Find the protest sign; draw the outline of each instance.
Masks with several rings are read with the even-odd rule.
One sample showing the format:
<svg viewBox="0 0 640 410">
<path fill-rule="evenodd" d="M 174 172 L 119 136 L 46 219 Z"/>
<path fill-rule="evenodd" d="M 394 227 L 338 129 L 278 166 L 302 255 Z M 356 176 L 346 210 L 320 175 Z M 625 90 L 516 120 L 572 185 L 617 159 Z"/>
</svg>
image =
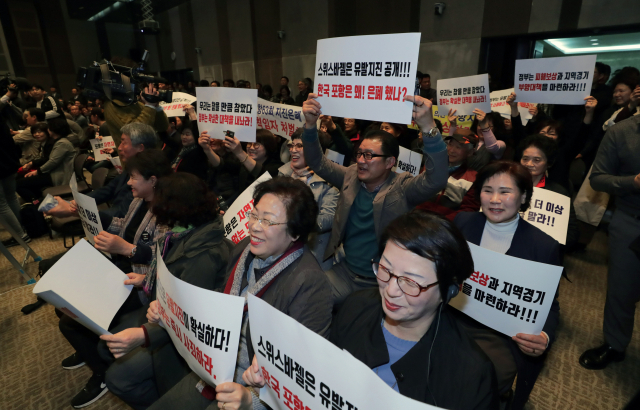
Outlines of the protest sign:
<svg viewBox="0 0 640 410">
<path fill-rule="evenodd" d="M 481 323 L 508 336 L 514 336 L 518 333 L 539 335 L 542 330 L 547 318 L 562 272 L 562 266 L 555 266 L 526 260 L 502 254 L 468 243 L 473 257 L 475 271 L 463 284 L 461 293 L 450 301 L 450 305 Z"/>
<path fill-rule="evenodd" d="M 395 168 L 395 172 L 398 173 L 408 172 L 414 176 L 418 176 L 421 167 L 423 155 L 405 148 L 404 147 L 400 147 L 398 162 Z"/>
<path fill-rule="evenodd" d="M 590 95 L 596 58 L 595 54 L 585 56 L 578 56 L 520 60 L 516 60 L 514 84 L 518 100 L 533 103 L 579 105 L 584 105 L 584 99 Z"/>
<path fill-rule="evenodd" d="M 538 188 L 534 187 L 530 207 L 522 216 L 522 218 L 538 228 L 562 244 L 566 245 L 566 240 L 568 228 L 570 211 L 571 199 L 564 195 L 542 188 Z"/>
<path fill-rule="evenodd" d="M 507 104 L 507 97 L 515 90 L 512 88 L 510 89 L 495 91 L 490 93 L 491 110 L 500 113 L 502 117 L 511 119 L 511 108 L 509 104 Z M 517 102 L 518 110 L 522 124 L 526 125 L 532 116 L 529 112 L 529 107 L 537 105 L 531 103 Z M 518 95 L 516 99 L 520 99 Z"/>
<path fill-rule="evenodd" d="M 273 133 L 291 140 L 291 135 L 299 128 L 304 126 L 305 121 L 301 107 L 293 106 L 271 102 L 258 97 L 257 127 L 269 130 Z"/>
<path fill-rule="evenodd" d="M 443 130 L 442 134 L 445 136 L 451 135 L 451 124 L 448 118 L 448 110 L 441 109 L 437 106 L 432 106 L 432 111 L 434 118 L 439 120 L 443 126 Z M 456 112 L 456 127 L 470 129 L 472 125 L 475 118 L 475 114 L 467 115 L 459 115 Z"/>
<path fill-rule="evenodd" d="M 33 293 L 50 303 L 57 308 L 98 335 L 109 334 L 108 328 L 115 315 L 129 295 L 134 285 L 123 285 L 128 278 L 125 274 L 82 238 L 78 243 L 74 246 L 43 275 L 34 288 Z"/>
<path fill-rule="evenodd" d="M 236 199 L 223 216 L 223 221 L 225 228 L 225 237 L 229 238 L 236 244 L 248 236 L 249 232 L 248 224 L 249 220 L 249 213 L 254 208 L 253 199 L 253 193 L 256 186 L 260 183 L 271 179 L 271 175 L 266 171 L 262 176 L 255 181 L 239 196 Z"/>
<path fill-rule="evenodd" d="M 345 155 L 329 149 L 326 149 L 325 154 L 326 157 L 331 161 L 339 165 L 343 165 L 344 161 Z"/>
<path fill-rule="evenodd" d="M 186 104 L 191 104 L 197 100 L 196 97 L 190 94 L 181 92 L 175 92 L 174 90 L 171 103 L 161 102 L 159 104 L 162 108 L 167 117 L 182 116 L 187 115 L 182 107 Z"/>
<path fill-rule="evenodd" d="M 96 162 L 99 161 L 107 160 L 110 158 L 110 154 L 106 153 L 107 149 L 111 149 L 116 150 L 115 142 L 111 136 L 106 136 L 101 139 L 90 139 L 90 143 L 94 154 L 94 158 Z"/>
<path fill-rule="evenodd" d="M 407 33 L 405 34 L 371 35 L 367 36 L 342 37 L 318 40 L 317 46 L 315 83 L 319 102 L 322 106 L 322 114 L 376 121 L 381 121 L 405 124 L 411 122 L 413 103 L 403 100 L 404 95 L 413 95 L 414 91 L 420 40 L 420 33 Z"/>
<path fill-rule="evenodd" d="M 252 344 L 266 384 L 260 391 L 260 399 L 274 410 L 307 409 L 318 409 L 331 408 L 331 403 L 335 403 L 333 408 L 348 409 L 393 409 L 416 410 L 436 409 L 437 408 L 414 400 L 402 395 L 391 388 L 368 367 L 347 352 L 339 348 L 257 297 L 249 294 L 248 302 Z"/>
<path fill-rule="evenodd" d="M 109 159 L 116 170 L 117 170 L 118 174 L 121 174 L 123 170 L 123 168 L 119 157 L 110 157 Z"/>
<path fill-rule="evenodd" d="M 173 276 L 167 268 L 163 260 L 159 257 L 157 263 L 157 296 L 159 316 L 176 349 L 195 373 L 211 386 L 226 382 L 232 382 L 236 364 L 244 304 L 244 298 L 208 290 L 187 283 Z M 159 244 L 157 255 L 161 255 Z"/>
<path fill-rule="evenodd" d="M 210 137 L 224 140 L 225 135 L 234 136 L 243 142 L 256 142 L 257 89 L 248 89 L 217 87 L 197 87 L 196 91 L 198 106 L 197 115 L 199 132 L 207 131 Z"/>
<path fill-rule="evenodd" d="M 74 172 L 70 181 L 73 197 L 76 202 L 78 212 L 87 240 L 93 245 L 95 246 L 94 237 L 104 230 L 101 223 L 95 199 L 78 192 L 75 174 Z"/>
<path fill-rule="evenodd" d="M 490 112 L 491 108 L 489 96 L 489 84 L 487 74 L 440 80 L 438 80 L 437 85 L 438 94 L 437 97 L 437 105 L 445 116 L 449 109 L 453 109 L 457 110 L 457 115 L 472 115 L 475 108 L 478 108 L 486 113 Z"/>
</svg>

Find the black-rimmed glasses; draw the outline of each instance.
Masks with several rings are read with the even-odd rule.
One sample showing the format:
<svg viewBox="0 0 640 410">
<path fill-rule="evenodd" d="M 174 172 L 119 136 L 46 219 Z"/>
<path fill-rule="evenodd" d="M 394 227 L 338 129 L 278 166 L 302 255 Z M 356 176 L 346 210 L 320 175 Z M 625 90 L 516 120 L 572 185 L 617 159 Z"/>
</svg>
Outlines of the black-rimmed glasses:
<svg viewBox="0 0 640 410">
<path fill-rule="evenodd" d="M 393 274 L 390 270 L 383 265 L 372 260 L 372 268 L 377 278 L 383 282 L 388 283 L 392 277 L 396 277 L 399 288 L 402 292 L 410 296 L 416 297 L 420 295 L 420 293 L 429 289 L 438 284 L 437 281 L 426 286 L 419 285 L 418 283 L 411 279 L 406 277 Z"/>
</svg>

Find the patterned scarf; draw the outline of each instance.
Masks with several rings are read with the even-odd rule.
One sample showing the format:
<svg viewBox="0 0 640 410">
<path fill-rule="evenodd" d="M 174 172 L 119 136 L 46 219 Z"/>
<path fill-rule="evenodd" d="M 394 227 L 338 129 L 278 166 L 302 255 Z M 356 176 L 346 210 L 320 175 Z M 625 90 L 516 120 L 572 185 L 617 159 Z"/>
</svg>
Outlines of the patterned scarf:
<svg viewBox="0 0 640 410">
<path fill-rule="evenodd" d="M 278 258 L 265 273 L 253 286 L 249 286 L 247 292 L 259 297 L 263 295 L 280 273 L 303 254 L 303 244 L 300 242 L 295 242 L 283 255 Z M 243 279 L 246 274 L 245 269 L 247 259 L 250 253 L 250 244 L 248 244 L 235 265 L 227 283 L 225 288 L 224 293 L 237 296 L 241 294 L 242 290 L 241 288 Z M 248 308 L 246 300 L 244 310 Z"/>
<path fill-rule="evenodd" d="M 292 173 L 291 177 L 300 180 L 306 184 L 309 177 L 310 177 L 315 173 L 308 167 L 307 167 L 303 169 L 296 169 L 294 168 L 292 163 L 290 163 L 290 168 L 291 166 Z"/>
<path fill-rule="evenodd" d="M 143 289 L 147 298 L 151 298 L 151 292 L 155 284 L 157 273 L 157 258 L 159 257 L 164 259 L 168 251 L 170 243 L 174 243 L 178 240 L 182 239 L 194 230 L 193 225 L 186 229 L 181 227 L 175 226 L 172 231 L 168 231 L 163 238 L 159 239 L 158 242 L 164 244 L 161 255 L 157 255 L 151 262 L 149 272 L 145 275 Z"/>
<path fill-rule="evenodd" d="M 171 166 L 174 171 L 175 171 L 186 154 L 197 148 L 198 145 L 199 144 L 195 143 L 187 146 L 183 146 L 176 158 L 172 161 Z"/>
</svg>

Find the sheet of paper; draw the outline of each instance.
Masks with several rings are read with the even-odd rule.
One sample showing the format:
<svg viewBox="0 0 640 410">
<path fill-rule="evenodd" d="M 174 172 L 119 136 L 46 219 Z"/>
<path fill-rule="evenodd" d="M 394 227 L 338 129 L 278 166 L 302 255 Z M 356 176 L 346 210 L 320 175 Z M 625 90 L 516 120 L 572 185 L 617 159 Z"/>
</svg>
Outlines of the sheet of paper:
<svg viewBox="0 0 640 410">
<path fill-rule="evenodd" d="M 522 215 L 523 219 L 540 229 L 556 240 L 565 246 L 567 236 L 570 212 L 571 199 L 567 196 L 542 188 L 538 188 L 534 187 L 530 208 Z"/>
<path fill-rule="evenodd" d="M 438 96 L 437 97 L 437 105 L 442 114 L 446 115 L 450 109 L 455 109 L 457 115 L 472 115 L 475 108 L 478 108 L 486 113 L 490 112 L 491 108 L 489 94 L 489 83 L 487 74 L 438 80 L 437 85 Z"/>
<path fill-rule="evenodd" d="M 197 87 L 196 91 L 198 106 L 197 114 L 199 132 L 207 131 L 210 137 L 223 140 L 226 135 L 230 136 L 234 135 L 238 140 L 246 142 L 256 142 L 257 89 L 246 89 L 219 87 Z"/>
<path fill-rule="evenodd" d="M 399 147 L 400 149 L 397 166 L 395 168 L 395 172 L 398 173 L 408 172 L 414 176 L 419 176 L 420 170 L 423 155 L 405 148 L 403 147 Z"/>
<path fill-rule="evenodd" d="M 596 59 L 596 55 L 579 56 L 518 60 L 516 60 L 514 86 L 519 101 L 533 103 L 579 105 L 584 105 L 584 99 L 590 95 Z"/>
<path fill-rule="evenodd" d="M 506 103 L 507 97 L 515 90 L 512 88 L 503 90 L 491 92 L 490 94 L 491 106 L 491 110 L 500 113 L 505 118 L 511 118 L 511 107 Z M 535 107 L 536 104 L 522 102 L 518 102 L 518 111 L 523 125 L 526 125 L 532 116 L 529 112 L 529 107 L 531 106 Z M 519 100 L 518 95 L 515 100 Z"/>
<path fill-rule="evenodd" d="M 508 336 L 514 336 L 518 333 L 539 335 L 545 323 L 561 277 L 562 267 L 529 261 L 491 251 L 472 244 L 468 243 L 473 257 L 475 273 L 463 283 L 462 291 L 450 301 L 450 305 L 483 324 Z"/>
<path fill-rule="evenodd" d="M 111 136 L 106 136 L 101 139 L 90 139 L 90 143 L 94 154 L 94 158 L 96 162 L 110 159 L 111 155 L 106 152 L 107 149 L 111 149 L 116 150 L 115 142 Z"/>
<path fill-rule="evenodd" d="M 113 157 L 109 158 L 112 164 L 119 174 L 121 174 L 123 170 L 123 168 L 119 157 Z"/>
<path fill-rule="evenodd" d="M 168 117 L 180 116 L 184 116 L 185 114 L 183 107 L 186 104 L 191 104 L 197 100 L 196 97 L 190 94 L 181 92 L 175 92 L 174 90 L 172 97 L 172 102 L 170 103 L 163 102 L 159 103 L 165 113 Z"/>
<path fill-rule="evenodd" d="M 192 285 L 172 276 L 161 257 L 157 260 L 157 286 L 156 293 L 159 304 L 159 315 L 175 347 L 193 371 L 209 385 L 215 385 L 233 380 L 237 357 L 244 305 L 244 298 L 208 290 Z M 159 247 L 157 255 L 161 254 Z"/>
<path fill-rule="evenodd" d="M 339 165 L 343 165 L 344 163 L 344 159 L 345 155 L 329 149 L 326 149 L 325 154 L 326 158 Z"/>
<path fill-rule="evenodd" d="M 74 172 L 70 181 L 70 186 L 72 189 L 72 194 L 76 203 L 78 211 L 78 216 L 80 217 L 87 240 L 93 245 L 95 246 L 94 237 L 104 230 L 100 220 L 98 209 L 94 198 L 88 196 L 77 191 L 76 177 Z"/>
<path fill-rule="evenodd" d="M 267 384 L 260 391 L 260 399 L 275 410 L 290 410 L 292 401 L 300 402 L 299 408 L 325 409 L 325 402 L 332 403 L 332 398 L 340 396 L 343 409 L 383 409 L 424 410 L 437 408 L 401 395 L 386 384 L 376 373 L 354 357 L 255 296 L 249 294 L 249 318 L 251 329 L 251 339 L 256 356 Z M 301 367 L 304 372 L 304 377 L 299 385 L 294 370 Z M 292 369 L 287 374 L 285 369 Z"/>
<path fill-rule="evenodd" d="M 85 240 L 81 239 L 76 245 L 63 256 L 38 282 L 34 288 L 33 293 L 41 297 L 73 318 L 96 334 L 109 334 L 108 328 L 115 315 L 129 295 L 133 286 L 123 284 L 128 278 L 125 274 Z"/>
<path fill-rule="evenodd" d="M 315 69 L 315 89 L 324 114 L 351 118 L 407 124 L 411 122 L 413 103 L 403 101 L 404 95 L 414 95 L 415 81 L 420 42 L 420 33 L 399 34 L 372 35 L 364 36 L 340 37 L 318 40 Z"/>
<path fill-rule="evenodd" d="M 249 217 L 248 213 L 252 211 L 254 207 L 253 200 L 253 193 L 256 186 L 260 183 L 271 179 L 271 175 L 266 171 L 262 176 L 255 181 L 239 196 L 236 199 L 223 216 L 223 220 L 225 227 L 225 236 L 237 244 L 242 240 L 249 235 L 249 229 L 248 227 Z"/>
</svg>

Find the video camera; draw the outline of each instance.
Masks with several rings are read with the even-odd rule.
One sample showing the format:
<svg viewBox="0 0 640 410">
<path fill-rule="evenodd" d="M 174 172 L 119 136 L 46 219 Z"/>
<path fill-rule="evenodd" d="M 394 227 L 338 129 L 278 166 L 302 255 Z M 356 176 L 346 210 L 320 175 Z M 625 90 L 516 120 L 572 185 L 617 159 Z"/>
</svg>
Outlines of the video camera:
<svg viewBox="0 0 640 410">
<path fill-rule="evenodd" d="M 137 102 L 137 95 L 141 93 L 144 99 L 150 103 L 171 102 L 173 91 L 160 90 L 158 95 L 143 94 L 142 83 L 154 83 L 161 82 L 160 79 L 144 73 L 144 66 L 148 57 L 148 51 L 145 49 L 142 59 L 138 67 L 128 67 L 114 64 L 106 60 L 102 63 L 94 62 L 90 67 L 80 67 L 78 71 L 77 80 L 77 86 L 84 88 L 84 94 L 91 99 L 96 98 L 106 98 L 110 100 L 117 100 L 127 105 L 133 104 Z"/>
<path fill-rule="evenodd" d="M 31 85 L 27 79 L 20 77 L 11 78 L 10 73 L 6 73 L 0 80 L 0 96 L 5 95 L 9 91 L 15 91 L 13 92 L 24 91 L 22 92 L 30 91 Z"/>
</svg>

